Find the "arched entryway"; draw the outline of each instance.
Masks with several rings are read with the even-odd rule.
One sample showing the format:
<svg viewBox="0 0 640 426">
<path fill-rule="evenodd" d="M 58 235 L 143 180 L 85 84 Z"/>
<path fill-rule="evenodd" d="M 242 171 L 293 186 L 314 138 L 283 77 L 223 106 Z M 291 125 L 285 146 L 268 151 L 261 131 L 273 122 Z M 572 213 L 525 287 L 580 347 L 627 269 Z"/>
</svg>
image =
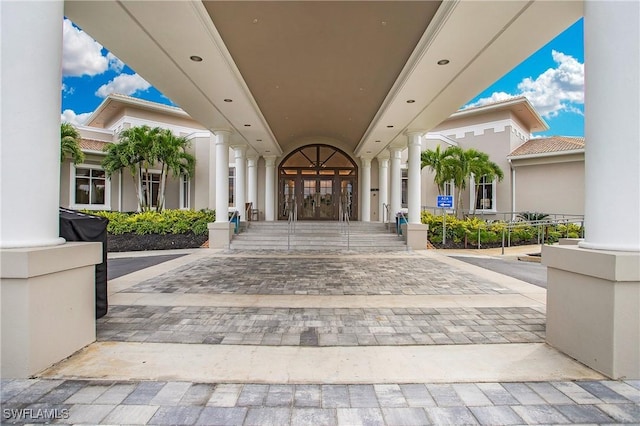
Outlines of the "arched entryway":
<svg viewBox="0 0 640 426">
<path fill-rule="evenodd" d="M 278 219 L 287 219 L 287 205 L 297 205 L 298 219 L 303 220 L 339 220 L 341 205 L 349 205 L 350 219 L 354 221 L 357 217 L 357 165 L 349 156 L 342 151 L 332 146 L 320 144 L 303 146 L 289 154 L 281 163 L 278 170 L 279 181 L 278 200 Z"/>
</svg>

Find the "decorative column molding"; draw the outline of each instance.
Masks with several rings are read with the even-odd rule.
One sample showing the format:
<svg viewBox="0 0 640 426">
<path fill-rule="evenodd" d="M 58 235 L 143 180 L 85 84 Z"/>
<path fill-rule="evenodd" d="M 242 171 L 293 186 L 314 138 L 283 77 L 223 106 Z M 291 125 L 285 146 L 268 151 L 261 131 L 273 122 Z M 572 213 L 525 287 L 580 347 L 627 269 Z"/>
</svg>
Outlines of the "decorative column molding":
<svg viewBox="0 0 640 426">
<path fill-rule="evenodd" d="M 234 146 L 235 162 L 235 189 L 234 187 L 235 195 L 235 207 L 240 215 L 240 220 L 248 220 L 245 213 L 246 193 L 246 159 L 245 155 L 246 151 L 246 146 L 243 145 L 239 146 Z"/>
<path fill-rule="evenodd" d="M 360 203 L 361 209 L 360 216 L 360 220 L 364 222 L 369 222 L 371 213 L 371 158 L 361 157 L 361 192 Z"/>
<path fill-rule="evenodd" d="M 276 156 L 265 156 L 265 219 L 267 221 L 275 221 L 275 164 Z"/>
<path fill-rule="evenodd" d="M 228 183 L 229 175 L 229 140 L 232 132 L 228 130 L 214 130 L 215 138 L 216 162 L 216 223 L 228 223 L 228 217 L 229 191 Z"/>
<path fill-rule="evenodd" d="M 247 194 L 247 202 L 252 203 L 253 209 L 258 209 L 258 180 L 257 169 L 258 157 L 253 155 L 247 158 L 247 185 L 248 189 Z"/>
<path fill-rule="evenodd" d="M 388 196 L 388 190 L 389 168 L 389 158 L 378 158 L 379 172 L 379 217 L 380 221 L 388 221 L 391 219 L 385 215 L 387 215 L 384 205 L 389 203 Z M 389 215 L 391 215 L 391 211 L 389 211 Z"/>
<path fill-rule="evenodd" d="M 421 209 L 421 149 L 422 135 L 426 132 L 422 131 L 407 131 L 406 135 L 408 139 L 408 192 L 407 196 L 408 210 L 408 222 L 418 224 L 422 222 L 420 217 Z"/>
<path fill-rule="evenodd" d="M 402 200 L 401 195 L 402 187 L 401 178 L 402 180 L 401 163 L 402 148 L 396 147 L 389 147 L 390 157 L 390 187 L 389 189 L 390 195 L 391 214 L 393 218 L 400 211 L 402 206 L 401 202 Z"/>
</svg>

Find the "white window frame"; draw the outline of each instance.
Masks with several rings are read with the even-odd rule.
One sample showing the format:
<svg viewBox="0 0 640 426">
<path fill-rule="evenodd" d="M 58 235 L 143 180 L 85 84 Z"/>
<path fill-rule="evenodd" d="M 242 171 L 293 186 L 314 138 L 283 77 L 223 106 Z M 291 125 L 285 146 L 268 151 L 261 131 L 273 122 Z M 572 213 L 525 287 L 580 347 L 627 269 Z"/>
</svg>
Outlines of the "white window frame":
<svg viewBox="0 0 640 426">
<path fill-rule="evenodd" d="M 143 169 L 141 172 L 140 170 L 141 177 L 142 178 L 138 180 L 138 188 L 141 194 L 142 192 L 142 180 L 144 177 L 145 172 Z M 148 169 L 149 174 L 156 174 L 162 176 L 162 171 L 159 169 Z M 162 208 L 163 210 L 165 209 L 166 201 L 166 197 L 165 197 Z M 156 206 L 152 204 L 149 208 L 155 208 Z M 152 197 L 152 203 L 156 201 Z M 161 182 L 159 182 L 159 189 L 160 191 L 160 186 Z M 140 207 L 138 204 L 138 209 L 139 211 Z M 166 196 L 166 191 L 165 194 Z"/>
<path fill-rule="evenodd" d="M 82 169 L 105 170 L 99 165 L 81 163 L 83 164 L 71 164 L 70 173 L 70 189 L 69 198 L 70 204 L 69 208 L 77 210 L 111 210 L 111 179 L 105 175 L 105 204 L 82 204 L 76 203 L 76 169 Z"/>
<path fill-rule="evenodd" d="M 470 211 L 489 213 L 497 213 L 497 179 L 495 179 L 491 182 L 492 188 L 492 193 L 491 202 L 493 207 L 489 209 L 481 208 L 483 209 L 478 209 L 470 208 Z M 470 206 L 476 206 L 476 183 L 474 174 L 470 179 Z"/>
<path fill-rule="evenodd" d="M 229 194 L 228 207 L 235 207 L 236 202 L 237 198 L 236 195 L 237 175 L 237 171 L 234 163 L 233 165 L 229 165 L 228 178 L 227 185 L 229 185 Z M 231 185 L 231 179 L 233 179 L 233 185 Z"/>
<path fill-rule="evenodd" d="M 183 174 L 180 174 L 180 191 L 179 196 L 180 210 L 190 210 L 191 182 L 190 178 Z M 185 186 L 186 188 L 186 194 L 185 191 Z"/>
</svg>

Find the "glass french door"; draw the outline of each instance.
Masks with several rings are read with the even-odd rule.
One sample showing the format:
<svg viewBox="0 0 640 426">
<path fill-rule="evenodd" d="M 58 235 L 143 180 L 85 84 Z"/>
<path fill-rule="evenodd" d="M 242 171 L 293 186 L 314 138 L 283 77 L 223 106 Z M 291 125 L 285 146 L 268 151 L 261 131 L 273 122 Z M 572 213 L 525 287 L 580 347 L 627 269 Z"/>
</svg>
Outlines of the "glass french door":
<svg viewBox="0 0 640 426">
<path fill-rule="evenodd" d="M 310 179 L 306 178 L 302 180 L 302 203 L 300 215 L 302 219 L 314 219 L 318 220 L 329 219 L 336 219 L 333 189 L 333 179 L 314 178 Z"/>
</svg>

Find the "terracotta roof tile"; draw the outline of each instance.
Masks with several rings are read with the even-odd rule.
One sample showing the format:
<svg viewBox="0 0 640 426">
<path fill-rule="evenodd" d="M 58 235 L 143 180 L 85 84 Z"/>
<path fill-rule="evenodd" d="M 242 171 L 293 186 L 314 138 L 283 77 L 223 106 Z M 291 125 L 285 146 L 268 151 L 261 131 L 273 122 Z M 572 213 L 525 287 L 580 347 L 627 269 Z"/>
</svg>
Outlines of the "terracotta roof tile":
<svg viewBox="0 0 640 426">
<path fill-rule="evenodd" d="M 509 155 L 509 157 L 513 157 L 549 153 L 556 153 L 584 149 L 585 145 L 585 141 L 583 137 L 575 137 L 553 136 L 551 137 L 530 139 L 512 151 Z"/>
<path fill-rule="evenodd" d="M 86 151 L 98 151 L 102 152 L 105 146 L 110 142 L 93 139 L 82 138 L 79 143 L 81 150 Z"/>
</svg>

